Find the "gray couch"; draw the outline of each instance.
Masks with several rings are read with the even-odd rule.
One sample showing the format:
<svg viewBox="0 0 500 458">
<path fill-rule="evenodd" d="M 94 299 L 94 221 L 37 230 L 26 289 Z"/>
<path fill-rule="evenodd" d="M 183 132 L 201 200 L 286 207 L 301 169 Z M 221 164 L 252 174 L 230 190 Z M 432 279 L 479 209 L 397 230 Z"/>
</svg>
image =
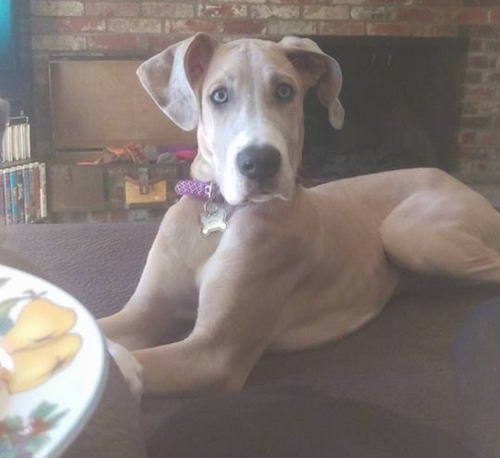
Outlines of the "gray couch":
<svg viewBox="0 0 500 458">
<path fill-rule="evenodd" d="M 122 379 L 114 368 L 102 406 L 68 456 L 141 457 L 147 444 L 150 456 L 232 456 L 319 456 L 324 456 L 314 449 L 314 443 L 326 452 L 325 456 L 379 456 L 374 450 L 381 446 L 381 456 L 458 457 L 460 453 L 461 422 L 460 407 L 455 398 L 449 350 L 457 330 L 477 304 L 500 292 L 500 288 L 469 288 L 453 285 L 425 288 L 418 281 L 416 291 L 403 294 L 391 301 L 381 315 L 355 334 L 338 342 L 315 349 L 291 354 L 265 355 L 252 372 L 243 393 L 218 396 L 208 395 L 181 398 L 161 397 L 144 399 L 140 410 L 128 394 Z M 86 223 L 59 225 L 47 224 L 11 226 L 6 229 L 5 248 L 30 261 L 40 273 L 75 296 L 98 317 L 112 313 L 123 305 L 134 289 L 159 223 Z M 349 440 L 360 448 L 358 439 L 373 452 L 350 454 Z M 403 454 L 396 448 L 384 449 L 379 441 L 388 446 L 393 442 L 408 452 Z M 301 455 L 300 451 L 306 446 L 312 454 Z M 345 451 L 334 455 L 332 447 L 338 447 Z M 295 414 L 298 422 L 287 424 Z M 14 263 L 21 261 L 4 255 Z M 432 447 L 419 449 L 425 443 Z M 222 443 L 229 451 L 220 449 Z M 376 433 L 381 427 L 384 434 Z"/>
</svg>

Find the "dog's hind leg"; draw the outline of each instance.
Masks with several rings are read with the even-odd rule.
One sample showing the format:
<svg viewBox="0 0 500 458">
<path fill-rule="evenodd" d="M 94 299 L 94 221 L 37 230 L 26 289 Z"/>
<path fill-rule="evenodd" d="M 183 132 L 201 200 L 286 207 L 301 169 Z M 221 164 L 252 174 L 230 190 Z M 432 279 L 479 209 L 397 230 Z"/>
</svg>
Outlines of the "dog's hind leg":
<svg viewBox="0 0 500 458">
<path fill-rule="evenodd" d="M 440 224 L 439 219 L 431 222 L 426 218 L 419 221 L 402 221 L 396 211 L 394 215 L 390 214 L 381 227 L 381 234 L 385 250 L 388 255 L 396 264 L 419 274 L 427 274 L 464 280 L 470 283 L 500 283 L 500 215 L 490 213 L 481 224 L 481 228 L 488 228 L 484 232 L 494 236 L 486 237 L 488 244 L 481 237 L 472 231 L 468 231 L 458 224 Z"/>
<path fill-rule="evenodd" d="M 493 249 L 486 246 L 480 239 L 458 230 L 448 229 L 416 228 L 408 232 L 405 236 L 390 234 L 385 231 L 383 236 L 385 249 L 390 258 L 402 267 L 409 269 L 417 273 L 449 277 L 466 280 L 475 283 L 500 283 L 500 254 Z"/>
</svg>

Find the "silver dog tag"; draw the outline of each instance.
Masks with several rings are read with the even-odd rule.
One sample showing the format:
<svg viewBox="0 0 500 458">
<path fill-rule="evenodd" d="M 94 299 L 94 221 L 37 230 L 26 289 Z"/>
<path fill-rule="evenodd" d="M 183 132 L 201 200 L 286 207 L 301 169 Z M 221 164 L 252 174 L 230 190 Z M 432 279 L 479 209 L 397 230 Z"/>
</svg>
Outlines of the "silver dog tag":
<svg viewBox="0 0 500 458">
<path fill-rule="evenodd" d="M 227 215 L 226 211 L 218 206 L 212 201 L 205 202 L 203 214 L 202 212 L 201 217 L 202 234 L 206 236 L 213 232 L 224 231 L 227 227 Z"/>
</svg>

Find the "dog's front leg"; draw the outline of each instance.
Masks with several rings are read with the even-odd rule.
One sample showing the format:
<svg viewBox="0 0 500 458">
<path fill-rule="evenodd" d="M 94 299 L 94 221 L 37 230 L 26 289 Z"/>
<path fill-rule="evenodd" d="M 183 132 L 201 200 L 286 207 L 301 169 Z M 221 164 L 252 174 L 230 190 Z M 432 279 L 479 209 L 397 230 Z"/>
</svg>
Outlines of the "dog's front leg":
<svg viewBox="0 0 500 458">
<path fill-rule="evenodd" d="M 189 241 L 189 231 L 180 232 L 178 220 L 186 220 L 186 215 L 193 213 L 191 208 L 179 204 L 170 208 L 161 224 L 159 231 L 151 248 L 143 271 L 135 292 L 123 309 L 112 315 L 98 320 L 106 337 L 122 345 L 130 351 L 154 346 L 179 339 L 188 332 L 196 316 L 197 299 L 197 291 L 193 269 L 180 254 L 172 248 L 179 246 L 183 248 L 193 242 Z"/>
<path fill-rule="evenodd" d="M 182 341 L 153 348 L 139 350 L 134 353 L 144 369 L 144 387 L 146 393 L 177 393 L 208 390 L 239 390 L 256 362 L 279 330 L 280 319 L 288 298 L 304 275 L 307 268 L 294 237 L 281 236 L 275 233 L 260 234 L 244 240 L 227 233 L 218 248 L 203 270 L 199 294 L 199 305 L 197 319 L 192 333 Z"/>
<path fill-rule="evenodd" d="M 196 288 L 193 275 L 186 267 L 170 257 L 154 243 L 150 253 L 147 262 L 136 290 L 123 309 L 113 315 L 99 320 L 102 329 L 107 338 L 117 342 L 130 350 L 155 346 L 161 343 L 178 339 L 191 318 L 191 325 L 196 313 Z"/>
<path fill-rule="evenodd" d="M 188 271 L 187 267 L 168 254 L 168 250 L 163 246 L 161 231 L 149 254 L 147 262 L 138 285 L 133 295 L 123 309 L 116 313 L 100 320 L 100 325 L 107 338 L 108 350 L 115 360 L 133 393 L 138 397 L 142 394 L 143 388 L 142 376 L 143 368 L 130 351 L 157 345 L 161 342 L 171 341 L 179 338 L 179 333 L 187 332 L 193 321 L 196 309 L 196 295 L 189 292 L 196 290 L 192 273 Z"/>
</svg>

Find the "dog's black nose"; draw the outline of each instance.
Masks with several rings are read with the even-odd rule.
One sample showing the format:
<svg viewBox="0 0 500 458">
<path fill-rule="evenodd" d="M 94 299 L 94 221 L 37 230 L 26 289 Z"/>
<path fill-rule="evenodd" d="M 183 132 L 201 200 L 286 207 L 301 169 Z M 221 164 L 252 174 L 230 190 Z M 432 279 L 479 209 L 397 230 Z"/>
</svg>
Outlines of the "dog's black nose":
<svg viewBox="0 0 500 458">
<path fill-rule="evenodd" d="M 281 156 L 279 151 L 274 147 L 270 145 L 264 145 L 260 146 L 249 146 L 245 148 L 237 154 L 236 159 L 237 167 L 241 174 L 248 178 L 261 181 L 273 177 L 278 171 L 281 164 Z"/>
</svg>

